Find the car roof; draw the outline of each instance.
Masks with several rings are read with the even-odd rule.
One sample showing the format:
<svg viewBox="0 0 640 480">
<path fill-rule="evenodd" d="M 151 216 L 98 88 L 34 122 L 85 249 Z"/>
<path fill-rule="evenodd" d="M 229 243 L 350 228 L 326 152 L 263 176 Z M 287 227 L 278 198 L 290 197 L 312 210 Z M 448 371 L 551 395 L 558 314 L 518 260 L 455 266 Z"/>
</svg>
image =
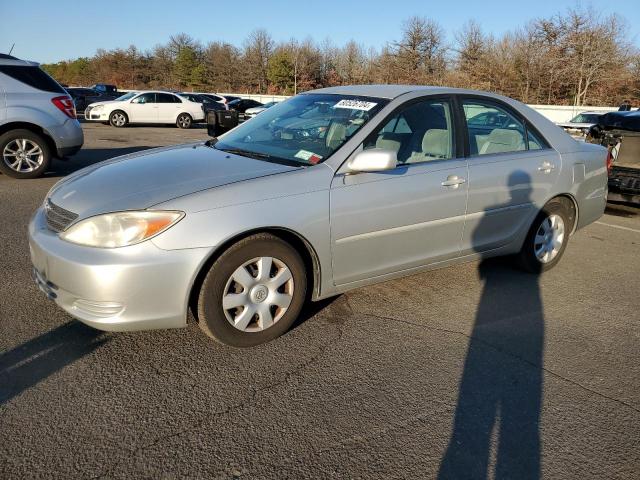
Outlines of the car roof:
<svg viewBox="0 0 640 480">
<path fill-rule="evenodd" d="M 17 58 L 7 54 L 0 54 L 0 65 L 4 65 L 27 66 L 40 66 L 37 62 L 28 61 Z"/>
<path fill-rule="evenodd" d="M 373 84 L 367 85 L 352 85 L 323 88 L 305 92 L 305 94 L 316 93 L 328 94 L 349 95 L 394 99 L 402 95 L 414 92 L 423 92 L 426 94 L 456 94 L 479 95 L 504 100 L 512 100 L 503 96 L 485 91 L 447 87 L 417 85 Z"/>
</svg>

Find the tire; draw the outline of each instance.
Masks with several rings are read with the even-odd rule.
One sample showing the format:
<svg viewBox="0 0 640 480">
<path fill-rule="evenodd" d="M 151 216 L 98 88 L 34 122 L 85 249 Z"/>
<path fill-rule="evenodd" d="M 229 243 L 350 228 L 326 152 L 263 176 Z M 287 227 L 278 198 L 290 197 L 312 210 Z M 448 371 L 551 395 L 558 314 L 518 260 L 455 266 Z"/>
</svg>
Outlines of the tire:
<svg viewBox="0 0 640 480">
<path fill-rule="evenodd" d="M 109 122 L 111 126 L 118 128 L 122 128 L 126 126 L 129 122 L 128 117 L 126 113 L 120 110 L 115 110 L 110 114 L 109 118 Z"/>
<path fill-rule="evenodd" d="M 189 129 L 191 126 L 193 121 L 191 116 L 189 114 L 185 113 L 180 113 L 182 114 L 179 114 L 176 120 L 176 125 L 178 128 L 185 129 Z"/>
<path fill-rule="evenodd" d="M 537 216 L 529 230 L 522 248 L 516 258 L 518 266 L 529 273 L 541 273 L 554 267 L 561 259 L 567 246 L 572 226 L 573 216 L 561 199 L 553 199 L 544 206 Z"/>
<path fill-rule="evenodd" d="M 297 251 L 286 242 L 271 234 L 262 233 L 249 236 L 228 248 L 211 266 L 203 282 L 198 296 L 197 315 L 200 328 L 210 337 L 224 344 L 236 347 L 250 347 L 270 341 L 284 334 L 296 320 L 305 302 L 307 285 L 307 277 L 304 263 Z M 255 260 L 271 258 L 271 269 L 263 276 Z M 229 299 L 227 310 L 223 306 L 223 297 Z M 268 265 L 268 261 L 264 261 L 261 265 Z M 281 307 L 272 302 L 278 302 Z M 233 307 L 237 304 L 244 306 Z"/>
<path fill-rule="evenodd" d="M 0 136 L 0 172 L 14 178 L 21 179 L 37 178 L 43 175 L 49 167 L 51 160 L 51 150 L 47 142 L 44 137 L 30 130 L 22 129 L 16 129 L 5 133 Z M 33 152 L 28 155 L 27 152 Z"/>
</svg>

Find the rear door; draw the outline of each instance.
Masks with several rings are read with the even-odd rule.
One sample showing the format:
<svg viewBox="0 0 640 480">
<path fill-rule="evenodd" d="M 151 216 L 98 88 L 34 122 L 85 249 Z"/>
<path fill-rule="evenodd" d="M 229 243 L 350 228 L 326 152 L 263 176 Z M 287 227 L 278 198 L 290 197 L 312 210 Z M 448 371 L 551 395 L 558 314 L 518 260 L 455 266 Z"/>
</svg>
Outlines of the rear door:
<svg viewBox="0 0 640 480">
<path fill-rule="evenodd" d="M 128 106 L 129 110 L 128 114 L 130 122 L 147 123 L 156 123 L 158 120 L 158 110 L 156 100 L 156 94 L 151 92 L 139 95 L 132 100 Z"/>
<path fill-rule="evenodd" d="M 156 94 L 158 105 L 158 121 L 161 123 L 174 123 L 182 106 L 182 100 L 180 100 L 178 96 L 167 93 L 160 93 Z"/>
<path fill-rule="evenodd" d="M 334 282 L 340 285 L 426 265 L 458 256 L 463 229 L 467 192 L 467 163 L 457 141 L 452 103 L 449 97 L 425 97 L 403 105 L 375 131 L 362 145 L 363 149 L 380 148 L 397 152 L 399 163 L 394 170 L 373 173 L 337 174 L 332 184 L 330 203 Z"/>
<path fill-rule="evenodd" d="M 561 167 L 561 159 L 558 153 L 550 147 L 528 121 L 512 108 L 497 100 L 474 96 L 461 98 L 462 115 L 466 120 L 469 160 L 468 191 L 468 205 L 462 247 L 462 254 L 486 251 L 508 244 L 528 226 L 536 212 L 543 206 L 558 178 Z"/>
</svg>

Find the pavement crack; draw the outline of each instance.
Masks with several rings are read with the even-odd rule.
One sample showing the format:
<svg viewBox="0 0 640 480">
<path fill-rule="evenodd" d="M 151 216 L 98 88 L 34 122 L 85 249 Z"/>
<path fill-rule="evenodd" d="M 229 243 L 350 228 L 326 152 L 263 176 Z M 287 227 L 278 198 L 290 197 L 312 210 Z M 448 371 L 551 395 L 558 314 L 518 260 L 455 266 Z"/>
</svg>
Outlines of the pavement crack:
<svg viewBox="0 0 640 480">
<path fill-rule="evenodd" d="M 223 416 L 240 409 L 252 403 L 258 398 L 260 394 L 276 388 L 285 384 L 294 376 L 300 373 L 315 363 L 332 347 L 339 342 L 343 335 L 343 330 L 340 323 L 333 322 L 323 319 L 322 323 L 330 327 L 335 327 L 337 334 L 335 338 L 328 342 L 319 350 L 317 354 L 307 360 L 294 369 L 287 372 L 278 380 L 258 388 L 252 388 L 249 396 L 242 401 L 228 406 L 222 410 L 211 412 L 207 412 L 207 419 L 185 427 L 177 431 L 160 436 L 153 440 L 132 450 L 127 458 L 135 457 L 142 452 L 163 442 L 190 432 L 194 432 L 202 428 L 209 418 Z M 103 478 L 115 471 L 122 462 L 118 461 L 104 471 L 90 478 L 97 479 Z"/>
<path fill-rule="evenodd" d="M 454 335 L 462 336 L 470 340 L 473 340 L 532 367 L 537 368 L 550 375 L 565 382 L 573 385 L 583 390 L 606 399 L 617 403 L 632 410 L 637 413 L 640 413 L 640 409 L 620 399 L 610 396 L 586 386 L 576 381 L 562 375 L 541 365 L 531 361 L 509 350 L 500 347 L 478 337 L 470 335 L 460 331 L 452 330 L 413 322 L 406 320 L 364 312 L 353 312 L 358 314 L 370 316 L 378 319 L 396 322 L 406 324 L 411 326 Z"/>
</svg>

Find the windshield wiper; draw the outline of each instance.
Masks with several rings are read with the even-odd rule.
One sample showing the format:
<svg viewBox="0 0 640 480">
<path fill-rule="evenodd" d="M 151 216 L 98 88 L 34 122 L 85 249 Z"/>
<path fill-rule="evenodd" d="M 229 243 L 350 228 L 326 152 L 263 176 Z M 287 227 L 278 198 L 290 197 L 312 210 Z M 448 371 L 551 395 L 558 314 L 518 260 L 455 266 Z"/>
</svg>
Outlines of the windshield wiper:
<svg viewBox="0 0 640 480">
<path fill-rule="evenodd" d="M 236 148 L 228 148 L 223 149 L 218 149 L 227 153 L 235 154 L 251 158 L 260 159 L 269 159 L 276 158 L 271 155 L 264 153 L 257 152 Z"/>
</svg>

